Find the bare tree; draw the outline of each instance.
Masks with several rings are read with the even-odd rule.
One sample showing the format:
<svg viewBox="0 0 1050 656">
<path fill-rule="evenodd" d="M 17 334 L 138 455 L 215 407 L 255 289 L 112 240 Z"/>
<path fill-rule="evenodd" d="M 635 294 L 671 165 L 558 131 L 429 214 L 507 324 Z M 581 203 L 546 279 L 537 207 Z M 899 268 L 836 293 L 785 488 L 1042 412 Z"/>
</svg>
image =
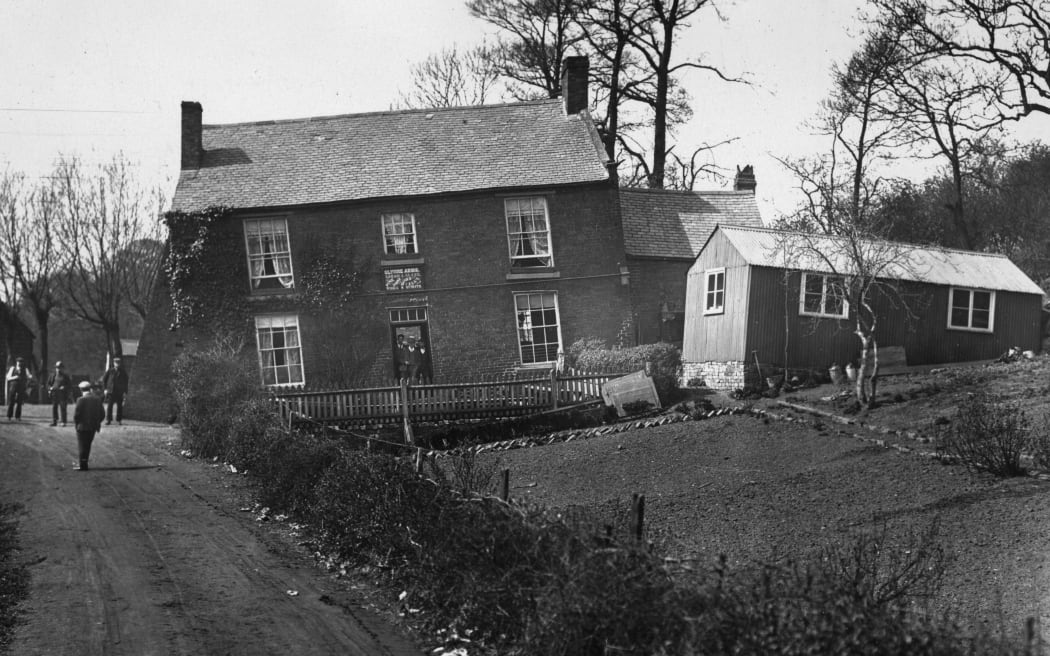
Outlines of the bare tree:
<svg viewBox="0 0 1050 656">
<path fill-rule="evenodd" d="M 499 73 L 494 64 L 492 51 L 484 45 L 465 51 L 453 46 L 428 57 L 422 62 L 413 66 L 411 72 L 412 88 L 401 96 L 401 105 L 411 108 L 432 108 L 481 105 L 494 100 L 501 100 L 503 95 L 499 79 Z"/>
<path fill-rule="evenodd" d="M 926 53 L 967 61 L 1004 83 L 995 87 L 998 111 L 1003 119 L 1015 119 L 1034 113 L 1050 114 L 1050 0 L 872 0 L 882 23 L 896 23 L 900 32 L 909 32 L 918 46 Z"/>
<path fill-rule="evenodd" d="M 690 19 L 709 8 L 718 20 L 722 20 L 712 0 L 632 0 L 638 4 L 619 13 L 625 24 L 623 33 L 630 48 L 644 64 L 642 76 L 624 83 L 621 90 L 623 98 L 641 104 L 651 111 L 652 140 L 650 153 L 651 165 L 643 151 L 632 147 L 622 139 L 620 145 L 646 173 L 650 188 L 663 188 L 665 183 L 667 160 L 674 146 L 668 146 L 668 135 L 674 126 L 688 121 L 692 114 L 688 94 L 681 85 L 679 75 L 688 70 L 710 71 L 726 82 L 744 82 L 741 78 L 729 77 L 718 68 L 698 60 L 675 60 L 674 47 L 683 30 L 689 27 Z"/>
<path fill-rule="evenodd" d="M 500 74 L 513 82 L 512 91 L 519 100 L 540 97 L 556 98 L 561 94 L 561 64 L 572 48 L 584 38 L 575 20 L 581 5 L 579 0 L 468 0 L 467 6 L 472 15 L 494 25 L 509 36 L 490 52 L 494 63 Z"/>
<path fill-rule="evenodd" d="M 3 207 L 0 211 L 0 257 L 6 265 L 6 275 L 11 277 L 26 312 L 32 315 L 36 325 L 40 354 L 39 367 L 47 367 L 49 360 L 49 324 L 52 311 L 58 303 L 57 276 L 64 266 L 63 255 L 57 240 L 58 205 L 52 188 L 44 184 L 29 189 L 22 175 L 8 173 L 0 182 L 0 196 Z"/>
<path fill-rule="evenodd" d="M 4 349 L 9 361 L 14 357 L 15 336 L 20 323 L 19 312 L 23 304 L 23 298 L 15 276 L 10 253 L 11 249 L 1 233 L 0 235 L 0 271 L 0 328 L 4 335 Z M 0 222 L 5 226 L 18 222 L 25 210 L 25 180 L 24 175 L 6 170 L 0 178 Z M 6 401 L 6 383 L 4 392 Z"/>
<path fill-rule="evenodd" d="M 146 240 L 160 241 L 160 195 L 143 188 L 133 175 L 131 164 L 120 154 L 110 162 L 91 172 L 85 171 L 78 158 L 61 158 L 55 170 L 55 190 L 61 209 L 57 233 L 67 253 L 67 266 L 62 277 L 63 303 L 78 317 L 101 328 L 105 335 L 109 356 L 122 356 L 120 312 L 124 304 L 140 292 L 128 285 L 137 275 L 153 284 L 160 258 L 150 259 L 155 250 L 142 247 Z"/>
</svg>

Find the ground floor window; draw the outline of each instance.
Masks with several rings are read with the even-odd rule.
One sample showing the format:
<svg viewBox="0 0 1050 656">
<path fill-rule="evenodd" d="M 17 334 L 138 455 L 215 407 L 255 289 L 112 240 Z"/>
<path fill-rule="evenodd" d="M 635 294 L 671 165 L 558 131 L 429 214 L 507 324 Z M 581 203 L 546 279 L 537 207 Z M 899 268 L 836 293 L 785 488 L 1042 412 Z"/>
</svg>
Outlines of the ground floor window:
<svg viewBox="0 0 1050 656">
<path fill-rule="evenodd" d="M 561 349 L 561 336 L 556 292 L 536 292 L 534 293 L 519 293 L 514 296 L 520 348 L 521 364 L 531 364 L 555 362 Z"/>
<path fill-rule="evenodd" d="M 260 366 L 264 385 L 273 386 L 304 384 L 304 379 L 298 317 L 294 315 L 285 316 L 266 316 L 256 317 L 256 331 Z"/>
<path fill-rule="evenodd" d="M 951 288 L 948 328 L 989 332 L 993 330 L 995 295 L 993 291 L 971 289 Z"/>
</svg>

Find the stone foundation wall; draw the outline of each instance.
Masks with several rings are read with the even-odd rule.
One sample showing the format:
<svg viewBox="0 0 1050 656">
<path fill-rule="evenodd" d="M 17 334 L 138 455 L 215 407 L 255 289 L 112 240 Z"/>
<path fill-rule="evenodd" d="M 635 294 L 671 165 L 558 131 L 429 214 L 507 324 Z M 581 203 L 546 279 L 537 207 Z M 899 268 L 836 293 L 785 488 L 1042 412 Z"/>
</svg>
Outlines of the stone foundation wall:
<svg viewBox="0 0 1050 656">
<path fill-rule="evenodd" d="M 680 383 L 683 387 L 687 386 L 691 379 L 700 378 L 707 387 L 718 390 L 729 391 L 745 388 L 749 385 L 757 385 L 759 381 L 758 372 L 753 364 L 740 361 L 682 362 L 682 377 Z"/>
</svg>

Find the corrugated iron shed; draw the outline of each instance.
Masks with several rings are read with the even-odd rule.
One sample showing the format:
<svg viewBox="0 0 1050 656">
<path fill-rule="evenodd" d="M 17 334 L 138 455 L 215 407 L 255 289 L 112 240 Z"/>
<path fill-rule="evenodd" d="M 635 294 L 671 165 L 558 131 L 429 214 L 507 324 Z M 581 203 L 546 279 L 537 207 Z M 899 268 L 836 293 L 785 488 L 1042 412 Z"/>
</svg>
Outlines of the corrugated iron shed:
<svg viewBox="0 0 1050 656">
<path fill-rule="evenodd" d="M 863 259 L 873 262 L 884 262 L 884 268 L 877 274 L 880 278 L 913 281 L 941 285 L 1006 291 L 1043 295 L 1042 289 L 1004 255 L 919 246 L 895 242 L 864 240 L 858 245 Z M 847 274 L 854 273 L 854 259 L 848 256 L 849 244 L 844 239 L 831 236 L 797 233 L 768 229 L 719 225 L 719 229 L 749 265 L 819 272 Z"/>
</svg>

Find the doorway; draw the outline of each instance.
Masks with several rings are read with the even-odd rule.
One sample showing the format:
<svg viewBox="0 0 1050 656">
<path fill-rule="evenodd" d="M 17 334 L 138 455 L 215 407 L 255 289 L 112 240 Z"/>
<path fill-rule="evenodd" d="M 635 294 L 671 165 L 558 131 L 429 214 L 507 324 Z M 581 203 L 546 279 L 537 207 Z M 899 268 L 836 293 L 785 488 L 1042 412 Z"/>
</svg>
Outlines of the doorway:
<svg viewBox="0 0 1050 656">
<path fill-rule="evenodd" d="M 429 383 L 433 381 L 433 357 L 427 317 L 427 309 L 422 307 L 390 309 L 390 330 L 392 365 L 392 374 L 395 381 L 399 380 L 401 376 L 399 351 L 410 343 L 416 344 L 422 352 L 421 362 L 417 377 L 415 382 Z"/>
</svg>

